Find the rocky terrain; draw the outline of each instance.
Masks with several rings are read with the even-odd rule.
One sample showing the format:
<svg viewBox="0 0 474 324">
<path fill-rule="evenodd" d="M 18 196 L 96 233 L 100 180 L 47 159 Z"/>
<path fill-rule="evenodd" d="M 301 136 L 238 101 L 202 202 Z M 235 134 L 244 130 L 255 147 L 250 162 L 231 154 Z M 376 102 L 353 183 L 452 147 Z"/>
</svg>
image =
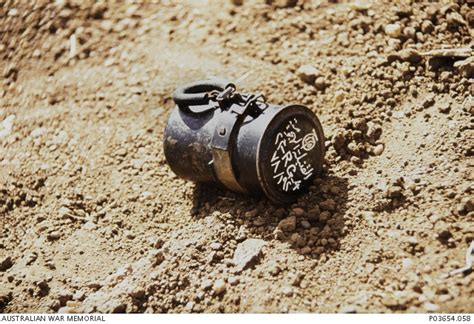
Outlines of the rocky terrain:
<svg viewBox="0 0 474 324">
<path fill-rule="evenodd" d="M 474 312 L 474 273 L 469 269 L 452 273 L 473 259 L 469 246 L 474 240 L 473 162 L 474 62 L 473 48 L 474 6 L 473 0 L 450 1 L 312 1 L 294 0 L 172 1 L 111 3 L 59 0 L 53 2 L 0 0 L 0 312 L 6 312 L 394 312 Z M 319 115 L 325 130 L 327 154 L 323 174 L 300 200 L 289 206 L 278 206 L 266 201 L 178 179 L 166 164 L 162 148 L 163 131 L 172 105 L 171 94 L 177 85 L 215 75 L 235 79 L 248 71 L 253 71 L 240 90 L 262 92 L 272 104 L 302 103 Z"/>
</svg>

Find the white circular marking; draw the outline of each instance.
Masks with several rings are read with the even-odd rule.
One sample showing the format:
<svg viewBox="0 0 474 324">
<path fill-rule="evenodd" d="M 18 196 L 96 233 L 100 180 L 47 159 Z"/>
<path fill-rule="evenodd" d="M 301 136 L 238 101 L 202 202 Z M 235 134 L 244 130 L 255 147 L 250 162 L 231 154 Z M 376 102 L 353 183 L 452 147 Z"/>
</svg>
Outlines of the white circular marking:
<svg viewBox="0 0 474 324">
<path fill-rule="evenodd" d="M 309 151 L 313 149 L 315 146 L 317 142 L 317 138 L 315 134 L 314 133 L 310 133 L 304 136 L 302 143 L 302 147 L 305 151 Z"/>
</svg>

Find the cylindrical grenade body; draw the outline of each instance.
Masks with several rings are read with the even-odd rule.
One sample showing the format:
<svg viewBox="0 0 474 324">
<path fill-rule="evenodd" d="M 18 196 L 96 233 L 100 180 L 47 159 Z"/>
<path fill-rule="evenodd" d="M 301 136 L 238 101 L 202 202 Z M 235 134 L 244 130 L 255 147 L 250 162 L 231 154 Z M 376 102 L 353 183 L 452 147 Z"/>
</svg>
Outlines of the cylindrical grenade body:
<svg viewBox="0 0 474 324">
<path fill-rule="evenodd" d="M 306 107 L 298 105 L 279 106 L 268 104 L 258 114 L 246 115 L 236 127 L 232 127 L 236 114 L 231 105 L 228 109 L 212 109 L 212 103 L 207 106 L 200 106 L 200 113 L 193 107 L 175 107 L 170 115 L 164 136 L 164 154 L 171 168 L 178 176 L 197 182 L 217 183 L 232 190 L 255 195 L 265 195 L 274 202 L 283 203 L 292 202 L 306 190 L 321 171 L 324 155 L 324 137 L 321 125 L 316 116 Z M 229 163 L 220 158 L 222 152 L 229 153 Z M 234 181 L 226 181 L 226 175 L 230 172 Z M 229 146 L 219 145 L 222 141 Z"/>
</svg>

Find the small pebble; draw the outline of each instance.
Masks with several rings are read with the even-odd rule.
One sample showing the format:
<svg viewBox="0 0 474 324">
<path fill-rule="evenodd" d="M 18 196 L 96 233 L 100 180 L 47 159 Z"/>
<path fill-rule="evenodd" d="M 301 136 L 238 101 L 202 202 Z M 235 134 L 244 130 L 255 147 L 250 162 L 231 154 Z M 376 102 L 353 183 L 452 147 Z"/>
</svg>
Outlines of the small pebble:
<svg viewBox="0 0 474 324">
<path fill-rule="evenodd" d="M 218 251 L 222 249 L 222 244 L 221 244 L 218 242 L 214 242 L 210 244 L 210 248 L 215 251 Z"/>
<path fill-rule="evenodd" d="M 213 285 L 213 289 L 216 295 L 220 295 L 224 293 L 226 290 L 226 284 L 224 280 L 220 279 L 219 279 L 215 281 Z"/>
<path fill-rule="evenodd" d="M 293 289 L 290 287 L 289 287 L 286 286 L 281 289 L 282 294 L 287 297 L 291 297 L 293 294 Z"/>
<path fill-rule="evenodd" d="M 402 29 L 400 25 L 398 24 L 389 24 L 387 25 L 386 25 L 384 30 L 387 35 L 393 38 L 397 38 L 401 35 L 402 31 Z"/>
<path fill-rule="evenodd" d="M 325 89 L 328 85 L 325 78 L 323 77 L 318 77 L 317 79 L 316 77 L 315 84 L 314 82 L 316 88 L 321 91 Z"/>
<path fill-rule="evenodd" d="M 240 280 L 239 279 L 239 278 L 233 276 L 228 279 L 228 283 L 232 286 L 234 286 L 238 284 Z"/>
<path fill-rule="evenodd" d="M 299 67 L 296 73 L 300 78 L 303 81 L 309 84 L 313 84 L 316 79 L 316 78 L 320 73 L 318 69 L 316 69 L 313 65 L 307 64 Z"/>
<path fill-rule="evenodd" d="M 439 306 L 435 304 L 428 302 L 427 302 L 423 304 L 423 308 L 428 312 L 435 312 L 439 310 Z"/>
<path fill-rule="evenodd" d="M 374 155 L 379 156 L 383 153 L 384 149 L 384 145 L 382 144 L 380 144 L 376 146 L 373 150 Z"/>
</svg>

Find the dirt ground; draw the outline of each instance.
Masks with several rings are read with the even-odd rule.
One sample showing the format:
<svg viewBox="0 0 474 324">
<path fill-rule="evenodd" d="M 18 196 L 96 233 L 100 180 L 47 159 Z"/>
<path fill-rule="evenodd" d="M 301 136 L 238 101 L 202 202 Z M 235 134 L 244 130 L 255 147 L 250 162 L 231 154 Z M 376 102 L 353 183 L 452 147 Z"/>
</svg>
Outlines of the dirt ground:
<svg viewBox="0 0 474 324">
<path fill-rule="evenodd" d="M 474 273 L 446 274 L 465 265 L 466 251 L 474 239 L 473 164 L 474 60 L 473 51 L 474 3 L 470 1 L 306 1 L 300 0 L 164 1 L 142 4 L 58 0 L 53 2 L 0 0 L 0 222 L 0 312 L 7 312 L 474 312 Z M 162 149 L 163 131 L 173 104 L 170 93 L 179 85 L 213 75 L 235 79 L 247 71 L 253 71 L 240 90 L 263 92 L 272 104 L 297 103 L 307 105 L 323 121 L 327 150 L 324 172 L 307 193 L 291 206 L 277 206 L 264 199 L 258 199 L 181 180 L 168 168 Z M 236 262 L 236 250 L 245 250 L 243 265 Z"/>
</svg>

